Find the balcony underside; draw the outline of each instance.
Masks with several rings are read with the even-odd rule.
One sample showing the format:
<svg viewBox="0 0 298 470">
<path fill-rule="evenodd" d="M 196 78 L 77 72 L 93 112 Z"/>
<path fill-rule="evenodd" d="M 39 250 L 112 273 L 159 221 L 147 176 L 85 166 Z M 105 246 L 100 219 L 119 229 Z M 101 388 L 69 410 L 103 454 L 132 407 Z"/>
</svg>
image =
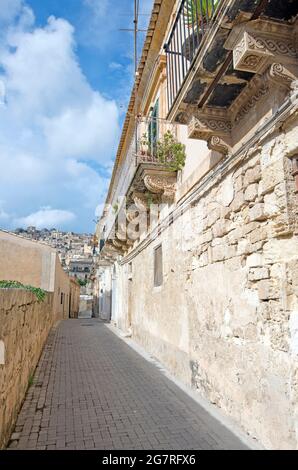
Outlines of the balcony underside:
<svg viewBox="0 0 298 470">
<path fill-rule="evenodd" d="M 198 50 L 191 69 L 184 81 L 169 114 L 169 118 L 178 123 L 189 124 L 189 137 L 207 140 L 210 148 L 226 154 L 242 137 L 240 129 L 246 116 L 258 102 L 265 100 L 273 91 L 277 98 L 276 106 L 281 105 L 298 76 L 297 41 L 298 23 L 295 19 L 298 12 L 298 2 L 289 0 L 262 1 L 237 0 L 229 4 L 229 8 L 220 8 Z M 268 111 L 265 104 L 264 115 Z M 229 2 L 222 1 L 223 6 Z"/>
<path fill-rule="evenodd" d="M 150 162 L 146 161 L 139 161 L 135 174 L 126 195 L 126 198 L 115 216 L 115 220 L 112 232 L 105 244 L 101 253 L 101 257 L 107 261 L 113 262 L 119 255 L 124 255 L 134 243 L 141 236 L 140 224 L 144 223 L 145 228 L 149 222 L 149 212 L 152 204 L 171 204 L 174 199 L 176 187 L 177 172 L 171 171 L 164 165 L 155 161 Z M 138 160 L 142 160 L 141 156 Z"/>
</svg>

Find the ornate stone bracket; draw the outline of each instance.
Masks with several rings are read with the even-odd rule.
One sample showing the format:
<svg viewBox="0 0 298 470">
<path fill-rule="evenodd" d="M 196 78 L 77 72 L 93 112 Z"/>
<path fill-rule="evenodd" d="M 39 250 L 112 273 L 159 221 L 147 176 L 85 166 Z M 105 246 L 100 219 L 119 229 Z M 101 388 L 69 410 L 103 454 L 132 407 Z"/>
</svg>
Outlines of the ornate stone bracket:
<svg viewBox="0 0 298 470">
<path fill-rule="evenodd" d="M 225 110 L 220 111 L 216 108 L 208 107 L 201 111 L 197 109 L 195 117 L 193 116 L 188 126 L 188 137 L 207 141 L 209 149 L 215 150 L 226 155 L 230 150 L 231 144 L 231 131 L 232 127 L 230 119 L 229 119 Z"/>
<path fill-rule="evenodd" d="M 224 155 L 225 155 L 229 154 L 231 150 L 231 146 L 226 143 L 228 142 L 225 141 L 220 137 L 214 135 L 209 138 L 207 144 L 209 149 L 212 150 L 216 151 Z"/>
<path fill-rule="evenodd" d="M 223 137 L 230 136 L 231 130 L 231 123 L 226 111 L 226 110 L 208 106 L 201 109 L 197 109 L 189 123 L 188 128 L 188 137 L 200 139 L 207 140 L 213 135 L 221 136 Z"/>
<path fill-rule="evenodd" d="M 296 61 L 297 53 L 295 45 L 294 30 L 293 26 L 283 25 L 273 22 L 262 20 L 257 20 L 245 24 L 235 28 L 231 36 L 228 40 L 225 45 L 228 49 L 233 49 L 233 63 L 236 70 L 262 74 L 265 70 L 270 62 L 275 61 L 285 63 L 292 63 Z"/>
<path fill-rule="evenodd" d="M 138 211 L 131 208 L 130 208 L 126 210 L 126 217 L 128 222 L 131 223 L 138 217 Z"/>
<path fill-rule="evenodd" d="M 108 257 L 116 259 L 116 258 L 119 254 L 119 248 L 115 247 L 112 240 L 108 240 L 105 244 L 104 249 L 104 255 L 108 256 Z"/>
<path fill-rule="evenodd" d="M 292 87 L 292 83 L 296 81 L 297 80 L 297 76 L 288 69 L 287 67 L 280 63 L 273 63 L 270 67 L 267 73 L 267 76 L 269 80 L 278 85 L 287 88 L 289 91 Z"/>
<path fill-rule="evenodd" d="M 148 202 L 144 193 L 138 192 L 133 192 L 132 197 L 135 205 L 139 211 L 147 211 L 149 208 Z"/>
<path fill-rule="evenodd" d="M 152 174 L 146 174 L 144 177 L 144 183 L 146 187 L 151 193 L 161 195 L 169 199 L 174 198 L 176 187 L 176 176 L 174 177 L 164 175 Z"/>
</svg>

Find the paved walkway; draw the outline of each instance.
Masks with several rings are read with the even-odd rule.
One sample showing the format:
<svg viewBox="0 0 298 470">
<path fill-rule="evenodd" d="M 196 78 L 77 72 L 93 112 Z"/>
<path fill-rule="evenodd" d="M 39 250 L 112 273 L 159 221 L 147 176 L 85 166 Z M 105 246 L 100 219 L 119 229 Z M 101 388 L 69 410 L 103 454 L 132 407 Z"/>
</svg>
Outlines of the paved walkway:
<svg viewBox="0 0 298 470">
<path fill-rule="evenodd" d="M 20 449 L 178 449 L 241 449 L 246 447 L 233 435 L 172 382 L 153 364 L 147 361 L 97 319 L 64 320 L 56 330 L 51 333 L 37 369 L 33 384 L 29 390 L 17 422 L 10 447 Z"/>
</svg>

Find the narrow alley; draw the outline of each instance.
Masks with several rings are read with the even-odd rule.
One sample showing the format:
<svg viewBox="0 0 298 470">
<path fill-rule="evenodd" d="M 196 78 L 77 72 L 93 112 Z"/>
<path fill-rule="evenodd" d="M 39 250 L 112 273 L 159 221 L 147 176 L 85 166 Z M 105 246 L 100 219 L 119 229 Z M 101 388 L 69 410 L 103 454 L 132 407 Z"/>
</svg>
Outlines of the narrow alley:
<svg viewBox="0 0 298 470">
<path fill-rule="evenodd" d="M 28 392 L 8 448 L 19 449 L 172 449 L 246 449 L 240 440 L 202 408 L 163 374 L 154 364 L 147 361 L 115 334 L 103 323 L 96 319 L 83 318 L 76 320 L 65 320 L 51 332 L 36 371 L 33 382 Z"/>
</svg>

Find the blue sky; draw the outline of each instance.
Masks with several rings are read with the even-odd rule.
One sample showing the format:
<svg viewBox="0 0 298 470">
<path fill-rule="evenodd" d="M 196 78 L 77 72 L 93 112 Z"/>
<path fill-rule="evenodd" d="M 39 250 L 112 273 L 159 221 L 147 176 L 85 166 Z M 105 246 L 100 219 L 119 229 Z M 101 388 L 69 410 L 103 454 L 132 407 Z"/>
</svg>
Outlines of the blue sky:
<svg viewBox="0 0 298 470">
<path fill-rule="evenodd" d="M 0 228 L 10 229 L 28 225 L 54 227 L 82 232 L 94 230 L 94 220 L 104 202 L 133 78 L 133 35 L 118 29 L 133 27 L 133 0 L 0 0 Z M 140 0 L 141 28 L 146 28 L 152 6 L 152 0 Z M 140 44 L 145 34 L 139 35 Z"/>
</svg>

